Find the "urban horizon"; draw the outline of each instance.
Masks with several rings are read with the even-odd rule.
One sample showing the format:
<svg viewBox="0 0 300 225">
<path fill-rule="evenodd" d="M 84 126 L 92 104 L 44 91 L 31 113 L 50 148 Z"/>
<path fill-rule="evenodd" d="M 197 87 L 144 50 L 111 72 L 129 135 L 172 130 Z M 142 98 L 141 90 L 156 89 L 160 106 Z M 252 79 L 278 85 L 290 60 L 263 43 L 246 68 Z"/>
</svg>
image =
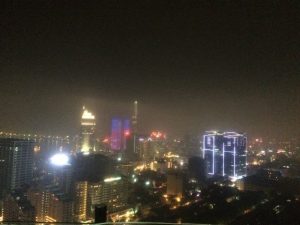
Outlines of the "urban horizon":
<svg viewBox="0 0 300 225">
<path fill-rule="evenodd" d="M 277 225 L 300 225 L 300 35 L 300 6 L 298 0 L 225 0 L 124 0 L 70 1 L 56 0 L 22 1 L 10 0 L 1 4 L 0 19 L 0 225 L 8 225 L 13 223 L 40 224 L 66 223 L 71 224 L 121 224 L 168 225 L 172 224 Z"/>
</svg>

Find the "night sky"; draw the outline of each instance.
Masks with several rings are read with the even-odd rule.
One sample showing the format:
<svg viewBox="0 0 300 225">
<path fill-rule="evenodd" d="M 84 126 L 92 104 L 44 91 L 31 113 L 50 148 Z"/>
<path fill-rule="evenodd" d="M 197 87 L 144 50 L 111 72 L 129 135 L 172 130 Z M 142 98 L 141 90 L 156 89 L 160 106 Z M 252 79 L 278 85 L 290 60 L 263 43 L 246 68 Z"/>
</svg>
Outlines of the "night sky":
<svg viewBox="0 0 300 225">
<path fill-rule="evenodd" d="M 131 103 L 136 99 L 140 102 L 140 131 L 146 133 L 153 129 L 160 129 L 175 135 L 190 133 L 201 133 L 209 129 L 232 130 L 247 132 L 250 136 L 277 137 L 296 137 L 300 135 L 300 1 L 211 1 L 174 1 L 152 1 L 148 0 L 130 1 L 123 0 L 91 1 L 43 1 L 10 0 L 0 5 L 0 130 L 64 135 L 77 133 L 82 104 L 94 111 L 97 117 L 97 129 L 99 134 L 108 133 L 111 116 L 131 114 Z"/>
</svg>

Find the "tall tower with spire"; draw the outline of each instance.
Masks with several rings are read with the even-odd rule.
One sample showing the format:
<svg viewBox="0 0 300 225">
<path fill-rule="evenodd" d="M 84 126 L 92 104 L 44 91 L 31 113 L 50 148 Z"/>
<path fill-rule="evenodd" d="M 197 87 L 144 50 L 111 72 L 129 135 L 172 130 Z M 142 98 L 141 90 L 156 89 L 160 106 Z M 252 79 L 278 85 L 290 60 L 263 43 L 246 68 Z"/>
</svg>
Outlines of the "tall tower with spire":
<svg viewBox="0 0 300 225">
<path fill-rule="evenodd" d="M 136 100 L 135 99 L 134 104 L 132 119 L 132 130 L 133 146 L 133 152 L 135 155 L 138 151 L 137 150 L 137 142 L 138 126 L 138 101 Z"/>
<path fill-rule="evenodd" d="M 133 135 L 136 135 L 138 131 L 138 123 L 137 125 L 138 121 L 138 101 L 136 100 L 135 99 L 134 104 L 132 119 L 132 127 Z"/>
</svg>

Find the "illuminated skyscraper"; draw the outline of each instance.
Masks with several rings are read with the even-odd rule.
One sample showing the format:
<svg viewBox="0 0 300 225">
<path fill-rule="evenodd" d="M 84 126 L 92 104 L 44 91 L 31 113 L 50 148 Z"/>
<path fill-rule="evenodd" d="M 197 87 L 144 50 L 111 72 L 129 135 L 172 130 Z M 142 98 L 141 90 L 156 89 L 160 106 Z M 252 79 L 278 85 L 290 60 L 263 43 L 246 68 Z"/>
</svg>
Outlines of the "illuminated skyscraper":
<svg viewBox="0 0 300 225">
<path fill-rule="evenodd" d="M 236 178 L 239 178 L 243 176 L 246 176 L 246 165 L 247 143 L 247 139 L 245 135 L 234 132 L 225 132 L 223 135 L 224 139 L 223 144 L 223 158 L 224 164 L 222 174 L 223 172 L 223 176 L 227 175 L 228 176 Z"/>
<path fill-rule="evenodd" d="M 111 132 L 111 149 L 115 151 L 121 151 L 126 150 L 127 146 L 127 142 L 129 137 L 131 134 L 130 126 L 130 122 L 128 119 L 114 118 L 112 119 Z"/>
<path fill-rule="evenodd" d="M 231 178 L 236 179 L 241 177 L 246 176 L 246 152 L 247 140 L 245 135 L 234 132 L 227 132 L 221 133 L 214 131 L 210 132 L 206 132 L 203 136 L 203 157 L 206 163 L 207 167 L 207 173 L 210 175 L 214 175 L 227 176 Z"/>
<path fill-rule="evenodd" d="M 94 150 L 95 142 L 95 136 L 94 138 L 95 132 L 95 127 L 96 125 L 95 120 L 95 116 L 84 107 L 83 108 L 83 113 L 81 119 L 81 126 L 80 143 L 80 147 L 79 152 L 83 153 L 84 154 L 88 154 Z"/>
</svg>

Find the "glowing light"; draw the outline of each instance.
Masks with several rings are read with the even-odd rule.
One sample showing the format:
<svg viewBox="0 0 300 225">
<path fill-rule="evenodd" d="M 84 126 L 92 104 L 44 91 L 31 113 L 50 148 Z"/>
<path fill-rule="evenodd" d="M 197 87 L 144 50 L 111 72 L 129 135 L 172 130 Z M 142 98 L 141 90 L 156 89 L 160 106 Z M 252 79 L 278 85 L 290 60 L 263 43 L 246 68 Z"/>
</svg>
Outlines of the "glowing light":
<svg viewBox="0 0 300 225">
<path fill-rule="evenodd" d="M 134 171 L 142 171 L 148 168 L 147 167 L 147 166 L 143 164 L 141 165 L 139 165 L 134 168 Z"/>
<path fill-rule="evenodd" d="M 45 220 L 46 218 L 46 222 L 57 222 L 54 218 L 46 215 Z"/>
<path fill-rule="evenodd" d="M 278 149 L 277 152 L 277 154 L 284 153 L 285 153 L 287 152 L 283 149 Z"/>
<path fill-rule="evenodd" d="M 117 161 L 121 161 L 122 159 L 123 158 L 119 157 L 118 156 Z"/>
<path fill-rule="evenodd" d="M 105 179 L 104 178 L 104 182 L 108 183 L 111 182 L 121 180 L 121 177 L 110 177 Z"/>
<path fill-rule="evenodd" d="M 83 112 L 82 117 L 82 119 L 94 120 L 95 118 L 95 117 L 92 113 L 85 109 Z"/>
<path fill-rule="evenodd" d="M 128 130 L 124 132 L 124 134 L 125 136 L 129 136 L 130 134 L 130 130 L 129 132 Z"/>
<path fill-rule="evenodd" d="M 181 202 L 181 198 L 180 197 L 176 197 L 176 201 L 179 202 Z"/>
<path fill-rule="evenodd" d="M 34 151 L 35 153 L 40 152 L 40 146 L 34 146 Z"/>
<path fill-rule="evenodd" d="M 153 138 L 158 138 L 156 139 L 164 138 L 165 140 L 166 136 L 166 135 L 159 131 L 153 131 L 152 133 L 151 131 L 150 137 Z"/>
<path fill-rule="evenodd" d="M 56 154 L 50 158 L 51 165 L 52 164 L 56 166 L 61 166 L 70 165 L 69 162 L 69 157 L 65 154 L 61 153 L 57 153 L 59 154 Z"/>
<path fill-rule="evenodd" d="M 147 186 L 149 186 L 150 185 L 150 181 L 146 181 L 145 184 Z"/>
<path fill-rule="evenodd" d="M 105 143 L 109 143 L 109 138 L 106 138 L 101 142 Z"/>
<path fill-rule="evenodd" d="M 164 155 L 164 157 L 169 158 L 179 158 L 179 155 L 175 154 L 171 153 L 173 152 L 168 152 L 168 153 Z M 157 153 L 159 153 L 158 151 Z"/>
</svg>

